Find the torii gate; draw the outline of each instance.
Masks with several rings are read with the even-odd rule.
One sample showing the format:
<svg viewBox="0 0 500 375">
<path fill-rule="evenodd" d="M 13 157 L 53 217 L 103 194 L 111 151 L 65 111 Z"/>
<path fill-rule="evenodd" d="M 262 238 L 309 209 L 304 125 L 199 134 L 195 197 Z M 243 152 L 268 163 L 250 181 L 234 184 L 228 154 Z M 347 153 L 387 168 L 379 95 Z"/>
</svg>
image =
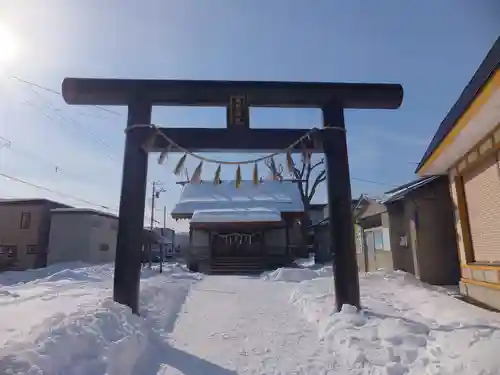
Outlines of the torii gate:
<svg viewBox="0 0 500 375">
<path fill-rule="evenodd" d="M 330 83 L 171 80 L 92 79 L 82 78 L 66 78 L 62 84 L 63 97 L 68 104 L 109 106 L 116 105 L 128 107 L 127 128 L 137 124 L 151 124 L 152 106 L 218 106 L 227 108 L 227 128 L 163 128 L 157 129 L 169 138 L 190 151 L 205 152 L 239 151 L 268 152 L 284 149 L 307 133 L 309 129 L 250 129 L 249 106 L 263 107 L 320 108 L 323 113 L 322 146 L 310 142 L 305 147 L 312 152 L 325 152 L 331 249 L 333 257 L 336 306 L 339 311 L 344 303 L 360 307 L 359 281 L 352 220 L 350 179 L 345 132 L 337 129 L 345 129 L 344 109 L 396 109 L 401 105 L 403 97 L 402 85 L 396 84 Z M 138 311 L 141 259 L 140 255 L 145 205 L 148 157 L 147 152 L 142 146 L 153 130 L 146 128 L 136 128 L 126 134 L 119 216 L 119 224 L 114 279 L 114 301 L 129 306 L 136 315 Z M 157 137 L 151 151 L 160 151 L 168 146 L 161 137 Z M 293 151 L 304 152 L 302 147 Z"/>
</svg>

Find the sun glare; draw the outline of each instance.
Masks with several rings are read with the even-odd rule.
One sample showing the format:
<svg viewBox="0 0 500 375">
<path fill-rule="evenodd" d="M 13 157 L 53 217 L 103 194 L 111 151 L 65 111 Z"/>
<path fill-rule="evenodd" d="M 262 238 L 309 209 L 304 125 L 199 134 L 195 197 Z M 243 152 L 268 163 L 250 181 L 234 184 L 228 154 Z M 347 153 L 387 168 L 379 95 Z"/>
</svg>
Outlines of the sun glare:
<svg viewBox="0 0 500 375">
<path fill-rule="evenodd" d="M 16 39 L 13 33 L 6 27 L 0 24 L 0 63 L 4 63 L 13 60 L 16 56 L 18 52 L 18 44 Z"/>
</svg>

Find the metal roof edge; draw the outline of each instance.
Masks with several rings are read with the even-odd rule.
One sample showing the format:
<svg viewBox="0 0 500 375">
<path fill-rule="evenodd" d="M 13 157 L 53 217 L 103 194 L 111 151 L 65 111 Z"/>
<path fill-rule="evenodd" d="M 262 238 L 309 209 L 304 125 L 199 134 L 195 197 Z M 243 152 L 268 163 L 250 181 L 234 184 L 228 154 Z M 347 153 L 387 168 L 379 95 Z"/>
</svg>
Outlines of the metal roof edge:
<svg viewBox="0 0 500 375">
<path fill-rule="evenodd" d="M 415 171 L 417 173 L 438 147 L 454 127 L 457 121 L 472 103 L 485 84 L 494 73 L 500 66 L 500 36 L 499 36 L 476 71 L 471 79 L 464 89 L 455 103 L 439 126 L 435 134 L 418 165 Z"/>
</svg>

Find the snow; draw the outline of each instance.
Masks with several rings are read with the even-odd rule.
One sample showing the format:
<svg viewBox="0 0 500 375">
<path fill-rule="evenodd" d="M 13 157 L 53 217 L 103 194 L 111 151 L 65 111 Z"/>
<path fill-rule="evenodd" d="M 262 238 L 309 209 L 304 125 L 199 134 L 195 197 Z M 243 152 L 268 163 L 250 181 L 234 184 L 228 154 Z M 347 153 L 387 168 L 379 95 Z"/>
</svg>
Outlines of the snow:
<svg viewBox="0 0 500 375">
<path fill-rule="evenodd" d="M 295 260 L 294 259 L 294 264 L 301 268 L 307 267 L 309 268 L 314 266 L 315 264 L 315 258 L 314 254 L 309 254 L 311 255 L 307 258 L 299 258 Z"/>
<path fill-rule="evenodd" d="M 500 314 L 484 310 L 451 297 L 452 292 L 444 288 L 431 287 L 416 280 L 413 276 L 400 272 L 378 272 L 364 275 L 360 278 L 363 312 L 357 313 L 354 307 L 345 305 L 340 314 L 334 311 L 333 281 L 329 278 L 318 278 L 300 283 L 292 295 L 290 302 L 298 307 L 306 319 L 317 326 L 319 340 L 324 343 L 326 350 L 336 357 L 336 367 L 339 374 L 386 374 L 393 375 L 440 374 L 447 375 L 500 374 L 500 360 L 493 350 L 500 344 Z"/>
<path fill-rule="evenodd" d="M 258 207 L 256 208 L 249 208 L 215 209 L 195 210 L 191 219 L 191 223 L 213 223 L 217 222 L 219 223 L 242 222 L 282 222 L 281 213 L 274 209 Z"/>
<path fill-rule="evenodd" d="M 172 216 L 181 215 L 191 215 L 198 210 L 223 209 L 247 209 L 264 207 L 282 212 L 303 212 L 304 209 L 297 184 L 291 182 L 265 181 L 256 185 L 251 181 L 242 181 L 239 188 L 236 187 L 234 182 L 224 182 L 221 184 L 215 184 L 208 182 L 197 184 L 186 184 L 182 192 L 180 199 L 172 211 Z"/>
<path fill-rule="evenodd" d="M 52 266 L 43 270 L 0 273 L 0 374 L 123 375 L 178 374 L 197 375 L 268 374 L 411 375 L 421 374 L 488 375 L 500 373 L 500 359 L 496 353 L 500 340 L 500 316 L 453 298 L 454 290 L 442 287 L 431 287 L 402 272 L 377 272 L 360 275 L 363 311 L 347 305 L 338 314 L 335 309 L 331 266 L 314 269 L 310 261 L 301 260 L 298 268 L 282 268 L 258 277 L 230 276 L 205 276 L 189 272 L 180 264 L 166 264 L 161 275 L 157 269 L 141 271 L 140 317 L 133 315 L 129 309 L 112 301 L 112 265 L 89 266 L 80 263 Z"/>
<path fill-rule="evenodd" d="M 50 210 L 52 214 L 62 214 L 66 213 L 73 214 L 77 213 L 84 214 L 95 215 L 104 216 L 116 219 L 118 219 L 118 216 L 112 214 L 97 210 L 88 208 L 56 208 Z"/>
<path fill-rule="evenodd" d="M 407 194 L 441 177 L 442 176 L 435 175 L 434 176 L 424 177 L 401 186 L 384 194 L 384 198 L 381 201 L 381 203 L 390 203 L 398 200 L 402 198 Z"/>
<path fill-rule="evenodd" d="M 77 375 L 118 374 L 135 374 L 135 366 L 151 347 L 156 347 L 156 342 L 172 329 L 174 322 L 192 283 L 201 279 L 201 275 L 190 273 L 183 267 L 177 264 L 165 265 L 165 273 L 159 274 L 157 270 L 144 270 L 141 282 L 141 317 L 133 315 L 129 309 L 112 301 L 112 279 L 113 269 L 111 265 L 88 266 L 69 264 L 53 266 L 42 270 L 20 272 L 16 279 L 13 272 L 0 274 L 0 284 L 7 285 L 0 288 L 0 374 L 28 374 L 32 375 L 51 374 Z"/>
<path fill-rule="evenodd" d="M 264 280 L 278 281 L 289 282 L 300 282 L 308 280 L 314 279 L 320 276 L 318 271 L 307 268 L 303 269 L 297 268 L 279 268 L 279 269 L 272 271 L 268 273 L 265 273 L 260 277 Z"/>
</svg>

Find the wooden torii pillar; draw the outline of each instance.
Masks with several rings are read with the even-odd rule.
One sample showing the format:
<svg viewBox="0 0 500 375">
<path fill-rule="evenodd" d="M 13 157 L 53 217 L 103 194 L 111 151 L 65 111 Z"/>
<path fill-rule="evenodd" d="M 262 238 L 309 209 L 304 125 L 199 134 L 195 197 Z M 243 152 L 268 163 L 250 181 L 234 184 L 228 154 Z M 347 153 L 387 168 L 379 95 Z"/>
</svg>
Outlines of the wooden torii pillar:
<svg viewBox="0 0 500 375">
<path fill-rule="evenodd" d="M 329 212 L 330 222 L 331 252 L 333 256 L 336 304 L 339 311 L 344 303 L 360 307 L 359 282 L 355 248 L 351 207 L 351 193 L 346 138 L 346 133 L 337 129 L 344 128 L 344 109 L 396 109 L 402 104 L 403 86 L 396 84 L 335 83 L 167 80 L 100 79 L 66 78 L 62 85 L 63 98 L 68 104 L 114 106 L 128 106 L 127 127 L 137 124 L 151 124 L 152 106 L 225 106 L 227 110 L 227 125 L 226 129 L 196 128 L 159 128 L 160 132 L 192 152 L 271 152 L 285 148 L 307 133 L 309 129 L 251 129 L 249 125 L 249 107 L 321 108 L 323 114 L 322 149 L 310 143 L 305 146 L 309 151 L 325 153 Z M 119 217 L 119 223 L 114 280 L 114 300 L 131 308 L 134 313 L 138 313 L 140 274 L 141 261 L 140 254 L 145 204 L 148 156 L 142 146 L 153 130 L 146 128 L 136 128 L 126 133 Z M 151 152 L 160 151 L 167 147 L 165 140 L 158 136 Z"/>
</svg>

